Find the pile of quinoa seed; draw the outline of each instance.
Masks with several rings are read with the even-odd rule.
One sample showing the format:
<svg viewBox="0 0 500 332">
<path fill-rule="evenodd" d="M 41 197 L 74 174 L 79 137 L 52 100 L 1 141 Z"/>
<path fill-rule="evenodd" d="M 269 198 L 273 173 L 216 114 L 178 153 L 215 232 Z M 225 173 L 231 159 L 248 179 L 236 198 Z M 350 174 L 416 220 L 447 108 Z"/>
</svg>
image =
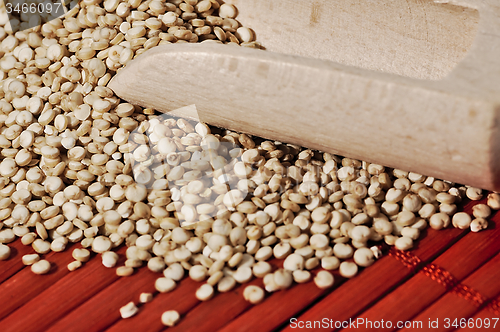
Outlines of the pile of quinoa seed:
<svg viewBox="0 0 500 332">
<path fill-rule="evenodd" d="M 158 292 L 170 292 L 185 276 L 204 283 L 194 294 L 201 301 L 207 301 L 218 292 L 226 292 L 255 278 L 263 278 L 265 288 L 246 286 L 243 296 L 252 304 L 259 303 L 269 293 L 312 280 L 321 288 L 331 288 L 335 279 L 329 271 L 338 269 L 342 277 L 353 278 L 359 269 L 371 265 L 381 253 L 377 245 L 384 242 L 401 250 L 411 249 L 425 227 L 440 229 L 450 226 L 477 231 L 487 228 L 491 210 L 500 209 L 500 194 L 488 193 L 487 204 L 474 205 L 472 216 L 456 209 L 462 199 L 480 200 L 483 194 L 482 190 L 378 165 L 251 136 L 171 117 L 121 101 L 106 85 L 115 73 L 136 56 L 157 45 L 187 42 L 219 42 L 259 48 L 254 32 L 238 23 L 236 8 L 219 0 L 104 0 L 84 0 L 72 8 L 66 16 L 23 31 L 26 22 L 9 20 L 2 4 L 0 12 L 0 260 L 9 259 L 10 251 L 8 244 L 19 238 L 24 245 L 33 247 L 33 252 L 21 258 L 37 274 L 48 273 L 52 264 L 42 257 L 50 251 L 62 251 L 71 243 L 80 243 L 83 248 L 73 249 L 74 261 L 66 267 L 71 271 L 80 268 L 94 253 L 101 254 L 104 267 L 116 268 L 117 275 L 128 276 L 142 266 L 164 275 L 154 283 Z M 176 324 L 181 316 L 171 309 L 162 315 L 162 322 L 169 326 Z M 127 245 L 125 266 L 115 267 L 119 257 L 113 250 L 123 244 Z M 132 317 L 139 310 L 133 302 L 120 309 L 123 318 Z M 284 259 L 283 268 L 276 270 L 267 262 L 272 258 Z M 151 301 L 153 295 L 144 293 L 138 300 L 143 303 Z M 323 269 L 314 276 L 309 271 L 319 266 Z"/>
</svg>

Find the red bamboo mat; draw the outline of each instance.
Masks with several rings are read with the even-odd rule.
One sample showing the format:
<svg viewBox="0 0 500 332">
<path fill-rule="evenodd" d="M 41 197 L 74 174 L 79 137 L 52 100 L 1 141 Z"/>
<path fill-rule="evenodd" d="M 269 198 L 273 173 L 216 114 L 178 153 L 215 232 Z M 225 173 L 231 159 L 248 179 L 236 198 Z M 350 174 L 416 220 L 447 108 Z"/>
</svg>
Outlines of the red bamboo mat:
<svg viewBox="0 0 500 332">
<path fill-rule="evenodd" d="M 165 329 L 159 318 L 164 311 L 174 309 L 182 315 L 182 321 L 170 331 L 230 331 L 313 330 L 408 331 L 413 330 L 454 331 L 500 330 L 500 213 L 492 216 L 489 229 L 479 233 L 450 229 L 438 231 L 428 229 L 412 251 L 404 252 L 389 249 L 374 265 L 361 271 L 355 278 L 347 280 L 334 271 L 335 283 L 331 289 L 320 290 L 311 282 L 295 286 L 285 291 L 268 294 L 260 305 L 252 305 L 244 300 L 242 294 L 246 285 L 240 286 L 228 293 L 218 294 L 208 302 L 197 301 L 194 293 L 201 284 L 186 277 L 172 293 L 156 294 L 153 281 L 161 275 L 144 268 L 139 269 L 130 277 L 117 277 L 114 270 L 103 267 L 99 257 L 95 257 L 78 270 L 70 273 L 65 266 L 72 261 L 71 252 L 76 245 L 61 253 L 49 253 L 44 257 L 53 263 L 52 272 L 43 276 L 35 275 L 21 263 L 22 255 L 33 252 L 31 247 L 23 246 L 19 240 L 9 245 L 13 251 L 9 260 L 0 262 L 0 331 L 83 331 L 161 331 Z M 139 314 L 129 319 L 120 319 L 119 308 L 131 301 L 137 303 L 141 292 L 155 293 L 154 301 L 140 306 Z M 464 205 L 464 211 L 470 212 L 474 202 Z M 262 285 L 262 279 L 253 279 L 250 284 Z M 283 262 L 273 259 L 272 263 L 277 269 Z M 125 247 L 118 251 L 123 255 Z"/>
</svg>

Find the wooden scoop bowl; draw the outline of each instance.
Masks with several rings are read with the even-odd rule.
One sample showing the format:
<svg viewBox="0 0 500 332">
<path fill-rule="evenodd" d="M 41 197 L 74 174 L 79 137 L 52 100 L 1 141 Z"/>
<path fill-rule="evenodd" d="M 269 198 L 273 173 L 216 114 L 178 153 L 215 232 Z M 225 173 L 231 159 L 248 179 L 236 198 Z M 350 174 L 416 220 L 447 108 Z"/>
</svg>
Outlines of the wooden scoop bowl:
<svg viewBox="0 0 500 332">
<path fill-rule="evenodd" d="M 211 43 L 162 45 L 149 50 L 132 61 L 113 78 L 108 86 L 120 97 L 134 104 L 189 117 L 188 108 L 170 112 L 184 106 L 195 104 L 200 120 L 207 123 L 267 138 L 291 143 L 491 190 L 500 190 L 500 2 L 496 0 L 457 0 L 445 1 L 397 0 L 381 3 L 377 1 L 327 0 L 232 0 L 239 10 L 238 21 L 254 30 L 267 51 Z"/>
</svg>

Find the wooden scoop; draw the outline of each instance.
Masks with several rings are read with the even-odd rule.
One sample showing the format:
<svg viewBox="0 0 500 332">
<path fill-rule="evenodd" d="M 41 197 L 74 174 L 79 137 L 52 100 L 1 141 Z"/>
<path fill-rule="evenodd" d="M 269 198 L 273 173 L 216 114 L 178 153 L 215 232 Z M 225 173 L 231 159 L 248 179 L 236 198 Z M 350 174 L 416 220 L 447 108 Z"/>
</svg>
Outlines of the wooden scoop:
<svg viewBox="0 0 500 332">
<path fill-rule="evenodd" d="M 491 190 L 500 190 L 500 2 L 496 0 L 460 0 L 444 1 L 398 0 L 382 3 L 378 1 L 278 0 L 232 0 L 239 10 L 238 20 L 253 29 L 267 51 L 211 43 L 162 45 L 149 50 L 132 61 L 111 80 L 109 87 L 120 97 L 132 103 L 166 112 L 194 104 L 200 120 L 215 125 L 267 138 L 291 143 Z M 186 108 L 172 114 L 190 117 Z"/>
</svg>

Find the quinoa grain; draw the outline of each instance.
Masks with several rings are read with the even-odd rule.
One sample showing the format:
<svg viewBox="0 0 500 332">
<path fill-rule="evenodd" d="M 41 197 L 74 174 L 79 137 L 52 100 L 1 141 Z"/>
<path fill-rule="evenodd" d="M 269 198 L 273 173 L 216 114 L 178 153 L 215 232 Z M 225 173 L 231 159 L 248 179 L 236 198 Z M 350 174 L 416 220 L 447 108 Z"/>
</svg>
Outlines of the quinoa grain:
<svg viewBox="0 0 500 332">
<path fill-rule="evenodd" d="M 166 326 L 171 327 L 175 325 L 179 322 L 180 318 L 180 314 L 176 311 L 174 310 L 171 310 L 164 312 L 161 317 L 161 322 Z"/>
</svg>

